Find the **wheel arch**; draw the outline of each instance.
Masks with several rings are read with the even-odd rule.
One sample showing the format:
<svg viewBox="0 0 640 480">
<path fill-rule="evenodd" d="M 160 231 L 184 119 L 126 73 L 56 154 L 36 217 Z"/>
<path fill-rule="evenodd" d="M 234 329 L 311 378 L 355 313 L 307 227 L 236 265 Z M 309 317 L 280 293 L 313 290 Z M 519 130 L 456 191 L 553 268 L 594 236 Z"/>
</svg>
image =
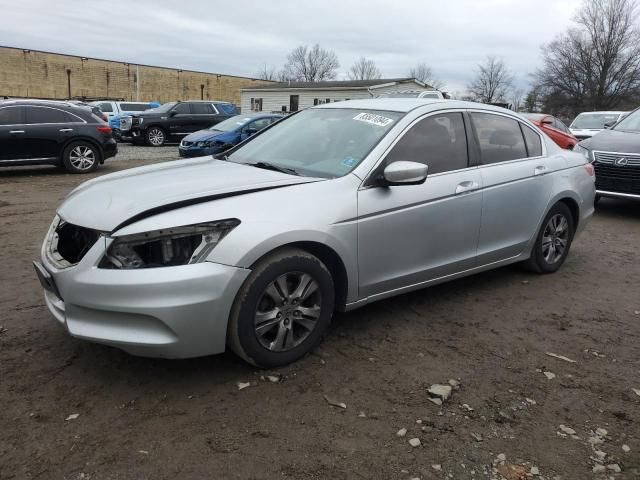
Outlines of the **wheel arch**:
<svg viewBox="0 0 640 480">
<path fill-rule="evenodd" d="M 102 164 L 104 163 L 104 154 L 102 146 L 96 140 L 89 136 L 76 136 L 68 139 L 62 144 L 58 157 L 59 162 L 62 164 L 64 161 L 63 156 L 65 151 L 69 145 L 75 142 L 84 142 L 92 144 L 97 150 L 99 158 L 99 163 Z"/>
<path fill-rule="evenodd" d="M 266 256 L 274 252 L 288 248 L 297 248 L 317 257 L 329 270 L 332 276 L 334 282 L 335 302 L 337 310 L 342 310 L 347 303 L 349 282 L 347 270 L 344 262 L 336 250 L 326 244 L 315 241 L 296 241 L 284 244 L 263 253 L 253 264 L 249 267 L 252 271 L 256 264 Z"/>
</svg>

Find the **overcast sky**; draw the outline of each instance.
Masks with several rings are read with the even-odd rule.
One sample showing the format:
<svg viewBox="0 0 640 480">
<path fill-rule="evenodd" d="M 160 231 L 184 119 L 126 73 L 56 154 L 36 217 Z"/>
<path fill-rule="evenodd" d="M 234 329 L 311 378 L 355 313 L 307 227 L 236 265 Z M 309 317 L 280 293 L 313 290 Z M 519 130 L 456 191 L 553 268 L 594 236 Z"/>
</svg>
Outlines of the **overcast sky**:
<svg viewBox="0 0 640 480">
<path fill-rule="evenodd" d="M 529 75 L 540 62 L 540 46 L 569 27 L 581 0 L 398 0 L 385 2 L 380 0 L 289 0 L 253 1 L 233 0 L 215 1 L 199 0 L 167 1 L 159 0 L 109 1 L 73 0 L 0 0 L 0 45 L 42 50 L 139 63 L 255 77 L 261 65 L 282 66 L 290 50 L 301 44 L 319 44 L 336 52 L 341 63 L 339 79 L 345 78 L 351 64 L 362 55 L 375 61 L 385 77 L 406 77 L 410 66 L 425 61 L 451 92 L 464 90 L 478 64 L 488 55 L 502 57 L 520 85 L 526 87 Z"/>
</svg>

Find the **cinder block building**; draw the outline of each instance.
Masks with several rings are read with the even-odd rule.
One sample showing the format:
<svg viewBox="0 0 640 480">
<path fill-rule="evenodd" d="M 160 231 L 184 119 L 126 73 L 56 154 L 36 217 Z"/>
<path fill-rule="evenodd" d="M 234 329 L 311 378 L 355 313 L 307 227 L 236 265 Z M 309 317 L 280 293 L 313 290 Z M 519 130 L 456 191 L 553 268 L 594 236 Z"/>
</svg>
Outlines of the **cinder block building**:
<svg viewBox="0 0 640 480">
<path fill-rule="evenodd" d="M 0 47 L 0 96 L 53 99 L 68 99 L 73 98 L 154 101 L 164 102 L 180 100 L 199 99 L 228 101 L 240 105 L 242 89 L 269 83 L 262 80 L 245 77 L 144 65 L 9 47 Z"/>
</svg>

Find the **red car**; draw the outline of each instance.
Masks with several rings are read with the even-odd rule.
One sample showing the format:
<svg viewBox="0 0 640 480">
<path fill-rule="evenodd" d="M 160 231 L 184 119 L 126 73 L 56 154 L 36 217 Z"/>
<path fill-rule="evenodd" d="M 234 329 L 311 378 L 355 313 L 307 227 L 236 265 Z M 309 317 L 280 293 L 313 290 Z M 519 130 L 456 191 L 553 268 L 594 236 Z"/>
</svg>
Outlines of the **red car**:
<svg viewBox="0 0 640 480">
<path fill-rule="evenodd" d="M 552 139 L 556 144 L 565 149 L 572 149 L 579 141 L 576 137 L 572 135 L 568 127 L 563 122 L 551 115 L 536 113 L 527 113 L 522 115 L 538 127 Z"/>
</svg>

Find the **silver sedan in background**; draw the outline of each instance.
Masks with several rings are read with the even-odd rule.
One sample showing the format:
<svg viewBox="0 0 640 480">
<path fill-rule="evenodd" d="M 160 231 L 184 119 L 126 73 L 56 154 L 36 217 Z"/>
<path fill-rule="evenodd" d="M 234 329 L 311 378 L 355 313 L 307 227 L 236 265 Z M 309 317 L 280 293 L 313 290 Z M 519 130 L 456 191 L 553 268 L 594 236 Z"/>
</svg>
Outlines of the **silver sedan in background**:
<svg viewBox="0 0 640 480">
<path fill-rule="evenodd" d="M 370 99 L 327 104 L 295 113 L 220 156 L 136 168 L 92 179 L 71 192 L 59 208 L 42 247 L 41 262 L 35 263 L 49 310 L 72 336 L 119 347 L 132 354 L 177 358 L 221 353 L 227 346 L 252 365 L 271 367 L 293 362 L 320 342 L 336 309 L 349 310 L 377 300 L 519 261 L 538 273 L 553 273 L 564 263 L 575 235 L 585 227 L 594 210 L 594 170 L 583 155 L 562 150 L 528 121 L 507 110 L 474 103 L 420 99 Z"/>
</svg>

